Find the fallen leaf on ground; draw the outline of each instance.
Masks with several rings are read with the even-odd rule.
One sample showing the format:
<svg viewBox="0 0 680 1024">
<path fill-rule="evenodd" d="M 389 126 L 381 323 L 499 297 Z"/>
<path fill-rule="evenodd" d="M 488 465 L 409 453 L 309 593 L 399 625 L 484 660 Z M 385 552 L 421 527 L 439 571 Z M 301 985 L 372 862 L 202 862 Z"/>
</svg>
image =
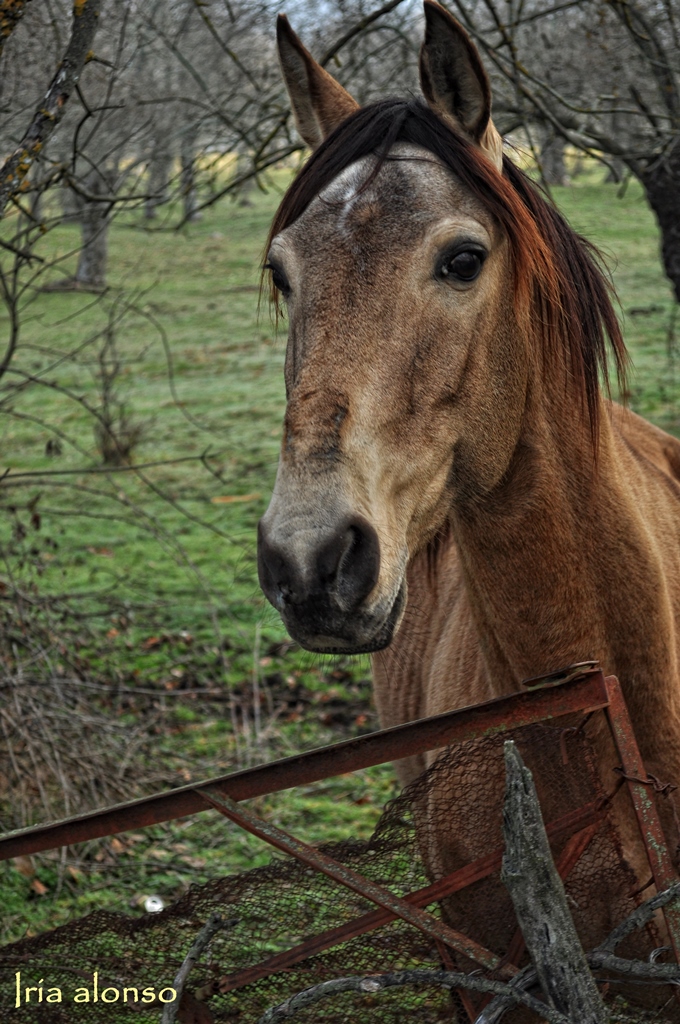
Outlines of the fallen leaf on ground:
<svg viewBox="0 0 680 1024">
<path fill-rule="evenodd" d="M 194 869 L 199 870 L 206 866 L 206 862 L 203 858 L 192 856 L 180 856 L 181 862 Z"/>
<path fill-rule="evenodd" d="M 14 867 L 23 875 L 28 878 L 32 878 L 35 873 L 35 869 L 33 865 L 32 858 L 29 856 L 20 856 L 13 859 Z"/>
<path fill-rule="evenodd" d="M 144 640 L 141 645 L 143 648 L 148 649 L 161 645 L 165 641 L 165 637 L 159 636 L 152 636 Z"/>
<path fill-rule="evenodd" d="M 224 503 L 247 502 L 256 500 L 261 497 L 261 493 L 251 493 L 253 494 L 241 495 L 216 496 L 211 498 L 211 503 L 219 504 Z"/>
</svg>

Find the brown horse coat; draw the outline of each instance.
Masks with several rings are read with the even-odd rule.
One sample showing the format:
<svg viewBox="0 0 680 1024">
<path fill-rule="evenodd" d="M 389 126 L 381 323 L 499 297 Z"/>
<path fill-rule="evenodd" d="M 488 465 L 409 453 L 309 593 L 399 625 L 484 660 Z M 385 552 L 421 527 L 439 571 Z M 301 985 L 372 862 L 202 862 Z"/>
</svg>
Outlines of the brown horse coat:
<svg viewBox="0 0 680 1024">
<path fill-rule="evenodd" d="M 373 651 L 375 693 L 384 727 L 516 691 L 523 680 L 584 659 L 596 659 L 621 679 L 647 767 L 665 781 L 680 783 L 680 686 L 677 644 L 680 610 L 680 443 L 602 396 L 598 375 L 606 368 L 606 334 L 621 369 L 626 357 L 605 283 L 590 250 L 506 157 L 491 120 L 489 84 L 476 51 L 461 27 L 436 3 L 426 0 L 426 37 L 421 56 L 421 77 L 426 104 L 390 101 L 363 110 L 310 56 L 282 18 L 278 24 L 281 60 L 299 130 L 316 152 L 289 191 L 274 224 L 268 258 L 275 287 L 286 301 L 290 328 L 286 363 L 287 409 L 280 463 L 272 501 L 259 529 L 260 582 L 293 636 L 313 651 Z M 423 766 L 401 764 L 404 780 Z"/>
</svg>

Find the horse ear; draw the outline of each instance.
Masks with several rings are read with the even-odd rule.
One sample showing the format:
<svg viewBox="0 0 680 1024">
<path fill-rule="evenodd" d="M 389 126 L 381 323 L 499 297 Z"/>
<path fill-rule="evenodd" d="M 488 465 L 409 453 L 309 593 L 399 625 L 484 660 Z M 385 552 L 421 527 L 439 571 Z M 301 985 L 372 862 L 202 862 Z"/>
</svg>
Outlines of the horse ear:
<svg viewBox="0 0 680 1024">
<path fill-rule="evenodd" d="M 434 0 L 424 0 L 426 25 L 425 36 L 420 53 L 420 70 L 421 88 L 429 106 L 440 116 L 473 140 L 498 170 L 502 172 L 502 140 L 491 120 L 491 92 L 489 80 L 477 50 L 466 31 L 454 17 Z"/>
<path fill-rule="evenodd" d="M 359 106 L 346 90 L 327 72 L 314 59 L 291 28 L 285 15 L 279 15 L 277 22 L 277 38 L 279 55 L 283 76 L 289 95 L 297 128 L 304 141 L 312 148 L 316 148 L 335 127 L 357 110 Z"/>
</svg>

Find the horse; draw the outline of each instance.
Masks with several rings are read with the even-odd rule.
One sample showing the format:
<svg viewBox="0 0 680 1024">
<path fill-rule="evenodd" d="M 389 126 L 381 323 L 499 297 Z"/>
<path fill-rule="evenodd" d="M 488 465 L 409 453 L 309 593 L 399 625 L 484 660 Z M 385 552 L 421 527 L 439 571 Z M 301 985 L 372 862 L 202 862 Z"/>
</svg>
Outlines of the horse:
<svg viewBox="0 0 680 1024">
<path fill-rule="evenodd" d="M 435 0 L 425 0 L 425 36 L 419 59 L 422 99 L 384 99 L 363 108 L 314 60 L 282 15 L 277 22 L 278 50 L 297 128 L 313 154 L 288 188 L 272 225 L 266 256 L 274 301 L 286 308 L 289 331 L 284 370 L 287 402 L 279 464 L 271 501 L 257 531 L 260 585 L 294 639 L 311 651 L 344 654 L 371 652 L 375 698 L 383 728 L 520 691 L 523 680 L 590 659 L 620 678 L 646 767 L 665 782 L 680 783 L 680 684 L 678 658 L 680 607 L 680 442 L 611 400 L 607 374 L 612 365 L 624 380 L 628 358 L 614 309 L 612 289 L 594 248 L 571 229 L 557 209 L 507 154 L 491 117 L 491 87 L 479 54 L 463 27 Z M 404 785 L 430 762 L 422 756 L 396 765 Z"/>
</svg>

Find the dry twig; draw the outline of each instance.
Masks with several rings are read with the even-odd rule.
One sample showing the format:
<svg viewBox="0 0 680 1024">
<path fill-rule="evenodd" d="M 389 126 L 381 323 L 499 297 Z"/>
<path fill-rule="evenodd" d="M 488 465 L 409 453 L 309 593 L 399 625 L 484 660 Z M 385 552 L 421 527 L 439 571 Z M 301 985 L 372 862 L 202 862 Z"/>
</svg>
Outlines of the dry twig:
<svg viewBox="0 0 680 1024">
<path fill-rule="evenodd" d="M 550 1024 L 570 1024 L 568 1018 L 528 994 L 505 983 L 484 978 L 474 974 L 468 975 L 458 972 L 422 970 L 415 969 L 368 976 L 355 976 L 327 981 L 304 990 L 290 997 L 283 1003 L 271 1008 L 259 1019 L 258 1024 L 278 1024 L 291 1018 L 299 1011 L 332 996 L 351 991 L 362 995 L 373 994 L 389 988 L 411 985 L 428 985 L 449 989 L 465 988 L 474 991 L 501 995 L 515 1003 L 525 1005 Z"/>
<path fill-rule="evenodd" d="M 72 33 L 67 49 L 42 103 L 36 112 L 19 146 L 5 161 L 0 170 L 0 215 L 4 212 L 7 202 L 20 190 L 30 168 L 61 120 L 68 100 L 77 83 L 90 51 L 96 30 L 99 12 L 96 0 L 75 0 Z"/>
<path fill-rule="evenodd" d="M 233 920 L 225 920 L 218 914 L 212 914 L 198 934 L 173 981 L 173 987 L 176 993 L 176 997 L 173 1002 L 165 1005 L 160 1024 L 174 1024 L 180 1005 L 185 984 L 192 969 L 219 930 L 233 926 L 237 922 Z"/>
</svg>

